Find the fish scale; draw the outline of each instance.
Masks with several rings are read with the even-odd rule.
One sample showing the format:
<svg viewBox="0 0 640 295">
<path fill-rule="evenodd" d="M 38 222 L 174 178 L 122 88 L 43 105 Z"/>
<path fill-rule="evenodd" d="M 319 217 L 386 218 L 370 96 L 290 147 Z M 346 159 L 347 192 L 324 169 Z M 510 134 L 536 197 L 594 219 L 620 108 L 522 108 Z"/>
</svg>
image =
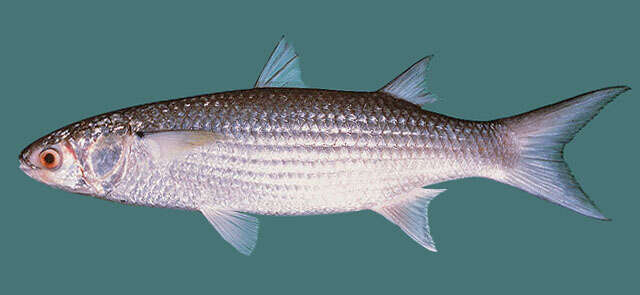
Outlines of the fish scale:
<svg viewBox="0 0 640 295">
<path fill-rule="evenodd" d="M 210 131 L 228 137 L 228 142 L 155 169 L 132 166 L 124 175 L 155 174 L 146 178 L 152 185 L 140 180 L 123 181 L 110 193 L 111 197 L 142 204 L 157 206 L 197 208 L 203 204 L 218 206 L 222 204 L 233 210 L 263 214 L 275 212 L 285 215 L 320 214 L 360 210 L 373 204 L 381 204 L 405 192 L 407 188 L 419 187 L 450 179 L 480 175 L 482 168 L 499 158 L 484 159 L 476 148 L 466 149 L 461 147 L 462 138 L 473 141 L 487 151 L 502 149 L 486 138 L 499 136 L 494 129 L 482 136 L 482 129 L 490 129 L 482 123 L 457 120 L 423 110 L 413 104 L 399 100 L 387 94 L 329 91 L 325 90 L 275 88 L 245 90 L 159 103 L 121 112 L 139 130 L 151 132 L 174 128 L 173 122 L 178 122 L 181 129 Z M 199 180 L 189 189 L 167 190 L 167 187 L 181 187 L 187 179 L 177 178 L 170 175 L 187 175 Z M 266 208 L 265 203 L 279 203 L 282 208 Z M 149 161 L 149 156 L 134 160 L 139 163 Z M 142 190 L 146 195 L 131 197 Z M 353 165 L 353 159 L 360 161 L 360 165 Z M 208 178 L 213 179 L 207 183 L 200 180 Z M 357 118 L 368 118 L 365 123 Z M 361 197 L 365 191 L 368 198 Z"/>
<path fill-rule="evenodd" d="M 427 208 L 432 200 L 445 190 L 422 187 L 449 180 L 470 177 L 485 177 L 517 187 L 541 198 L 593 218 L 607 220 L 579 186 L 563 159 L 562 149 L 601 108 L 629 88 L 624 86 L 606 88 L 591 92 L 516 116 L 483 122 L 459 119 L 423 110 L 420 105 L 436 100 L 424 82 L 429 57 L 423 58 L 378 91 L 364 92 L 315 89 L 306 88 L 300 77 L 298 56 L 284 39 L 277 45 L 253 89 L 223 92 L 158 102 L 128 108 L 92 117 L 57 130 L 29 145 L 19 156 L 21 168 L 28 176 L 44 183 L 73 192 L 127 204 L 201 211 L 223 238 L 243 254 L 250 254 L 257 241 L 258 219 L 245 213 L 273 215 L 307 215 L 372 210 L 387 218 L 423 247 L 435 251 L 427 216 Z"/>
</svg>

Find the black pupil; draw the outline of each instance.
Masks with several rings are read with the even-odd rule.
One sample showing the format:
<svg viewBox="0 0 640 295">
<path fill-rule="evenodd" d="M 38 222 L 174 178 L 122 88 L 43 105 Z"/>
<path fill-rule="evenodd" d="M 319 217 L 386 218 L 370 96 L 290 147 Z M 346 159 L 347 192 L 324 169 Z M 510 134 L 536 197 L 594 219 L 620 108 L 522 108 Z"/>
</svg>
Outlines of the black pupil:
<svg viewBox="0 0 640 295">
<path fill-rule="evenodd" d="M 54 162 L 55 158 L 55 156 L 51 153 L 47 153 L 44 157 L 44 161 L 48 164 L 52 164 Z"/>
</svg>

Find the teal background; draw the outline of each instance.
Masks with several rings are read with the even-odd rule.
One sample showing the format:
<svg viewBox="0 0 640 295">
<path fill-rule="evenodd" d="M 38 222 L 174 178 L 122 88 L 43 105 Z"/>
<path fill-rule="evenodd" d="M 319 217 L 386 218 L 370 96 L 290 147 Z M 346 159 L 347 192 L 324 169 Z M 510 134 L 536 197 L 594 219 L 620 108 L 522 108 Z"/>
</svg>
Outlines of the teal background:
<svg viewBox="0 0 640 295">
<path fill-rule="evenodd" d="M 436 185 L 449 190 L 431 203 L 431 229 L 440 252 L 434 254 L 420 247 L 383 218 L 371 212 L 305 217 L 262 217 L 258 247 L 252 256 L 244 257 L 223 241 L 199 213 L 122 205 L 55 190 L 32 180 L 18 170 L 17 155 L 24 146 L 58 127 L 103 112 L 162 99 L 251 87 L 280 36 L 285 33 L 302 57 L 303 78 L 310 87 L 352 90 L 376 90 L 422 56 L 434 53 L 429 85 L 442 99 L 428 109 L 469 119 L 489 119 L 522 112 L 591 90 L 621 84 L 633 87 L 639 74 L 638 6 L 630 1 L 541 1 L 516 2 L 393 1 L 367 2 L 329 1 L 195 2 L 83 1 L 3 1 L 0 5 L 0 96 L 2 100 L 2 202 L 0 206 L 0 293 L 118 294 L 122 293 L 277 294 L 297 293 L 422 294 L 470 293 L 551 294 L 608 294 L 637 292 L 639 254 L 637 172 L 638 89 L 622 95 L 586 127 L 566 149 L 566 157 L 581 185 L 614 222 L 595 221 L 548 203 L 516 189 L 484 179 L 467 179 Z"/>
</svg>

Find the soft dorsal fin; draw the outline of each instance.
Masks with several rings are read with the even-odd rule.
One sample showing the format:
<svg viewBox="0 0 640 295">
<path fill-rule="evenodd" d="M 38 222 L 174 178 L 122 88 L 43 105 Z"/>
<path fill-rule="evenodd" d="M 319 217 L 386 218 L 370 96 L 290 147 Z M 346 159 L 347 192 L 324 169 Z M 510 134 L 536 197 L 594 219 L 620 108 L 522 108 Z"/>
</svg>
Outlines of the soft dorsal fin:
<svg viewBox="0 0 640 295">
<path fill-rule="evenodd" d="M 254 248 L 257 242 L 259 223 L 257 218 L 249 215 L 234 211 L 225 210 L 221 210 L 214 208 L 201 208 L 200 210 L 207 219 L 224 239 L 240 252 L 245 255 L 250 255 Z"/>
<path fill-rule="evenodd" d="M 437 99 L 436 96 L 429 91 L 426 84 L 426 72 L 428 68 L 428 64 L 432 56 L 427 56 L 418 61 L 405 71 L 378 91 L 385 92 L 398 98 L 406 100 L 415 104 L 420 105 L 433 102 Z"/>
<path fill-rule="evenodd" d="M 435 244 L 431 236 L 428 221 L 428 215 L 427 211 L 430 201 L 439 194 L 445 191 L 444 189 L 429 189 L 419 188 L 411 191 L 400 197 L 402 200 L 392 204 L 372 209 L 374 211 L 382 215 L 390 221 L 400 227 L 405 233 L 422 246 L 432 251 L 436 252 Z"/>
<path fill-rule="evenodd" d="M 254 88 L 267 87 L 293 87 L 304 88 L 305 86 L 301 78 L 301 71 L 299 61 L 299 57 L 292 46 L 287 42 L 283 36 L 272 53 L 254 86 Z"/>
</svg>

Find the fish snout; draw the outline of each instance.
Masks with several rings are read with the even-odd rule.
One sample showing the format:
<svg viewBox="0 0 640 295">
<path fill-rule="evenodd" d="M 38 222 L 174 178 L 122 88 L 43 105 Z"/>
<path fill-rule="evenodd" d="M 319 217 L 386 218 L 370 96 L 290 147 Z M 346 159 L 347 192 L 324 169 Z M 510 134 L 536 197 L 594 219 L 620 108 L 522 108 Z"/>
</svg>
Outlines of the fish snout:
<svg viewBox="0 0 640 295">
<path fill-rule="evenodd" d="M 36 167 L 27 162 L 23 161 L 23 159 L 20 159 L 19 169 L 29 177 L 38 181 L 41 181 Z"/>
<path fill-rule="evenodd" d="M 23 172 L 31 177 L 33 177 L 33 173 L 38 168 L 31 162 L 30 158 L 32 153 L 32 145 L 29 145 L 22 150 L 18 156 L 19 166 L 19 167 Z"/>
</svg>

